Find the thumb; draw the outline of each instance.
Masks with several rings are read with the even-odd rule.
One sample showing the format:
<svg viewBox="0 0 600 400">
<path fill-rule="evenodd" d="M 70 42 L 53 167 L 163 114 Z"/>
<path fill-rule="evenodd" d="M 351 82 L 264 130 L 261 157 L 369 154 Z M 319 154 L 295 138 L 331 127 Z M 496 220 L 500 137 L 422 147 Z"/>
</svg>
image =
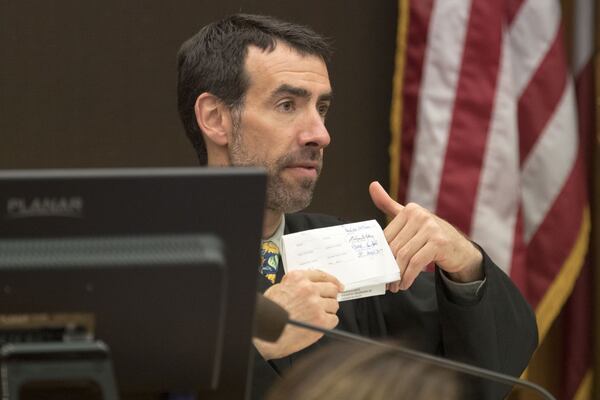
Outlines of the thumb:
<svg viewBox="0 0 600 400">
<path fill-rule="evenodd" d="M 387 215 L 391 217 L 395 217 L 404 207 L 397 202 L 392 199 L 378 181 L 373 181 L 369 186 L 369 192 L 372 200 L 376 207 Z"/>
</svg>

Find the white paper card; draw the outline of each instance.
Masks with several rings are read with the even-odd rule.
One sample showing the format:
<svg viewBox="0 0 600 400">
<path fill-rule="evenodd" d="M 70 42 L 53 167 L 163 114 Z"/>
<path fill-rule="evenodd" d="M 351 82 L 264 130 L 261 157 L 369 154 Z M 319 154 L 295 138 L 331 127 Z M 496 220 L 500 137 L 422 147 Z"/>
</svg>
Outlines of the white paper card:
<svg viewBox="0 0 600 400">
<path fill-rule="evenodd" d="M 354 289 L 350 290 L 346 290 L 338 295 L 337 300 L 341 302 L 342 301 L 350 300 L 354 299 L 367 297 L 381 295 L 385 294 L 386 288 L 386 284 L 382 283 Z"/>
<path fill-rule="evenodd" d="M 285 272 L 295 270 L 318 269 L 335 276 L 345 287 L 345 293 L 353 291 L 359 296 L 346 298 L 344 294 L 340 297 L 344 300 L 382 294 L 385 292 L 385 283 L 396 281 L 400 279 L 399 270 L 380 226 L 374 219 L 362 222 L 304 231 L 286 235 L 282 239 L 282 255 Z"/>
</svg>

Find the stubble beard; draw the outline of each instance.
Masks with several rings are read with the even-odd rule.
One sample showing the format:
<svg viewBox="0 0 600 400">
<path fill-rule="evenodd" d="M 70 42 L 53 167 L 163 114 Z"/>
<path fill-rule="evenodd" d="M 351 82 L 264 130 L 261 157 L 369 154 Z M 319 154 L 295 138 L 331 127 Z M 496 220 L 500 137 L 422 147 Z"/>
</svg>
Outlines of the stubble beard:
<svg viewBox="0 0 600 400">
<path fill-rule="evenodd" d="M 266 204 L 267 209 L 279 212 L 288 213 L 300 211 L 310 204 L 322 165 L 322 157 L 319 149 L 311 147 L 305 147 L 293 153 L 286 154 L 273 162 L 261 159 L 259 155 L 249 153 L 244 145 L 239 126 L 233 129 L 232 142 L 229 147 L 229 153 L 230 161 L 233 166 L 246 167 L 262 167 L 266 169 L 267 173 Z M 318 161 L 317 178 L 303 178 L 294 182 L 286 181 L 282 174 L 287 167 L 304 161 Z"/>
</svg>

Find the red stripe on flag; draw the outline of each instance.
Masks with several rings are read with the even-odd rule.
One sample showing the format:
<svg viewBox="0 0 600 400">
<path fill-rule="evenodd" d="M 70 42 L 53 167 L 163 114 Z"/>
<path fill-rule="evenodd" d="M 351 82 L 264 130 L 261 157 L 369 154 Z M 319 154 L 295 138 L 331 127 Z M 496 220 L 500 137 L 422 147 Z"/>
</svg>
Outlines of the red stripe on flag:
<svg viewBox="0 0 600 400">
<path fill-rule="evenodd" d="M 470 230 L 472 217 L 488 133 L 488 128 L 493 107 L 500 60 L 504 12 L 503 3 L 486 0 L 475 0 L 472 4 L 464 48 L 462 64 L 458 83 L 443 172 L 441 178 L 437 208 L 439 216 L 450 221 L 467 234 Z"/>
<path fill-rule="evenodd" d="M 514 19 L 521 7 L 525 0 L 507 0 L 506 8 L 506 12 L 508 25 L 511 25 L 514 20 Z"/>
<path fill-rule="evenodd" d="M 559 195 L 531 240 L 527 249 L 527 259 L 528 279 L 524 286 L 527 288 L 526 297 L 532 306 L 536 307 L 546 291 L 559 272 L 573 247 L 579 233 L 581 222 L 580 216 L 584 208 L 588 204 L 587 179 L 587 163 L 589 148 L 589 133 L 592 129 L 593 115 L 592 93 L 593 83 L 591 61 L 584 69 L 576 81 L 579 119 L 579 143 L 577 157 L 572 171 Z"/>
<path fill-rule="evenodd" d="M 535 309 L 545 293 L 551 285 L 567 259 L 578 237 L 581 227 L 583 210 L 587 204 L 586 175 L 583 159 L 583 149 L 581 145 L 573 169 L 559 195 L 530 241 L 527 248 L 527 273 L 528 301 Z"/>
<path fill-rule="evenodd" d="M 425 54 L 426 53 L 430 19 L 434 0 L 410 1 L 410 12 L 406 56 L 405 73 L 403 79 L 403 107 L 400 167 L 401 173 L 397 196 L 398 201 L 404 204 L 406 200 L 406 195 L 417 128 L 417 113 Z"/>
<path fill-rule="evenodd" d="M 518 105 L 518 117 L 520 156 L 521 166 L 527 157 L 550 119 L 554 114 L 558 105 L 562 98 L 566 86 L 568 73 L 565 51 L 563 41 L 564 30 L 561 24 L 556 36 L 544 58 L 519 100 Z"/>
</svg>

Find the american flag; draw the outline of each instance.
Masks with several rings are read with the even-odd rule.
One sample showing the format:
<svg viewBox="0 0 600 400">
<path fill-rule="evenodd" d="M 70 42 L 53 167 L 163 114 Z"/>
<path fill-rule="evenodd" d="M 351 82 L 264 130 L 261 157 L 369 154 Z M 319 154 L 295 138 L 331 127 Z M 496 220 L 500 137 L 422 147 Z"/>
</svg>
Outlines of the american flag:
<svg viewBox="0 0 600 400">
<path fill-rule="evenodd" d="M 581 7 L 589 9 L 580 15 L 591 25 L 578 21 L 581 33 L 572 70 L 568 60 L 560 3 L 554 0 L 399 0 L 398 38 L 391 123 L 391 194 L 403 203 L 414 202 L 424 206 L 455 225 L 483 247 L 497 264 L 512 278 L 536 312 L 541 341 L 565 305 L 585 264 L 589 238 L 590 218 L 587 188 L 587 154 L 591 125 L 584 121 L 593 120 L 576 102 L 591 104 L 591 70 L 593 13 L 591 0 L 581 0 Z M 583 384 L 583 375 L 572 379 L 575 389 L 565 389 L 564 393 L 571 393 Z M 587 53 L 580 45 L 588 34 L 589 44 Z"/>
</svg>

